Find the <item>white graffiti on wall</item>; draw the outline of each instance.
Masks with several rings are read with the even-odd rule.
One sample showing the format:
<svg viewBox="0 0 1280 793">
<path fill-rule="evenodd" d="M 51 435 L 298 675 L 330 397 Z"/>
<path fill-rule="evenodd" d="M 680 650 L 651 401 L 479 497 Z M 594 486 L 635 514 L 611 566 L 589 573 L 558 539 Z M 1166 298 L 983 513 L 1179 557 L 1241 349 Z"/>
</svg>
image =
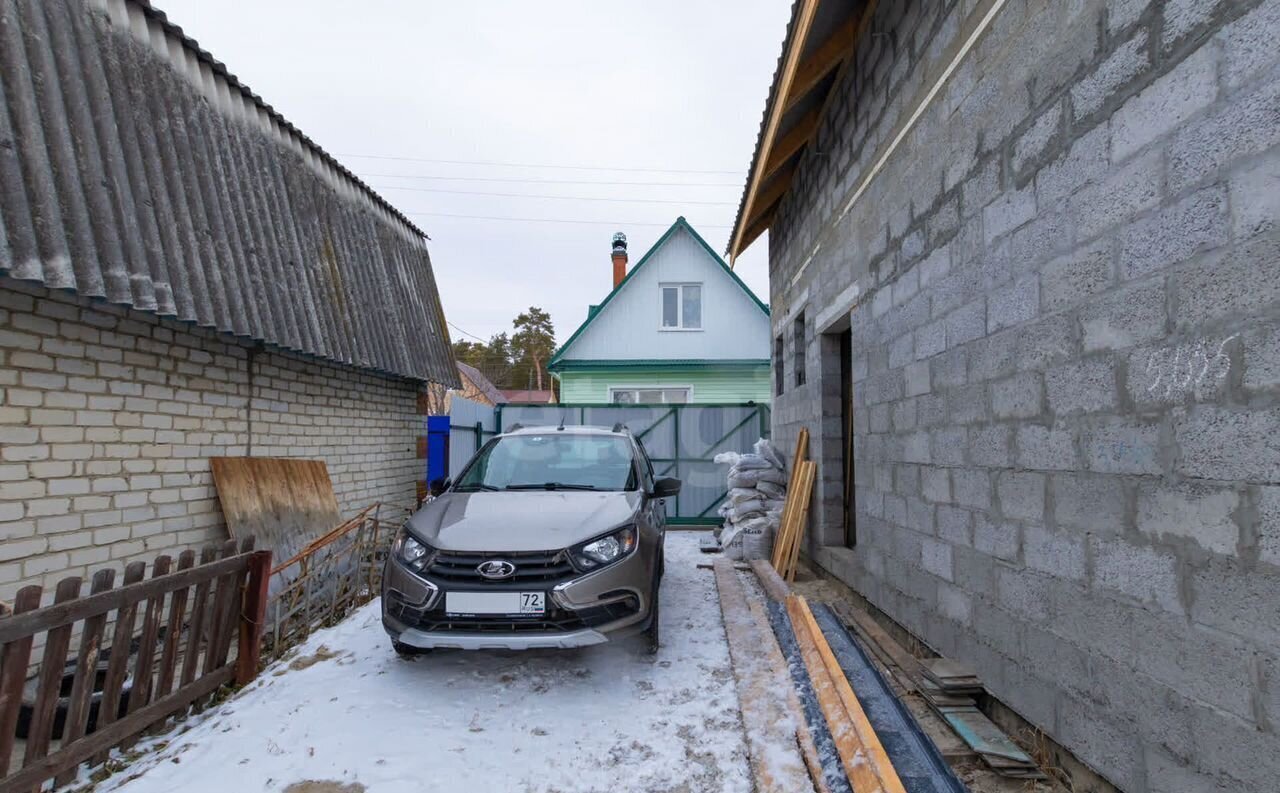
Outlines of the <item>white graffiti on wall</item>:
<svg viewBox="0 0 1280 793">
<path fill-rule="evenodd" d="M 1146 372 L 1154 377 L 1147 388 L 1149 394 L 1167 399 L 1199 392 L 1202 386 L 1213 386 L 1225 379 L 1230 370 L 1231 360 L 1224 350 L 1229 343 L 1239 336 L 1235 334 L 1218 343 L 1215 350 L 1211 341 L 1202 339 L 1197 343 L 1153 351 L 1148 358 Z"/>
</svg>

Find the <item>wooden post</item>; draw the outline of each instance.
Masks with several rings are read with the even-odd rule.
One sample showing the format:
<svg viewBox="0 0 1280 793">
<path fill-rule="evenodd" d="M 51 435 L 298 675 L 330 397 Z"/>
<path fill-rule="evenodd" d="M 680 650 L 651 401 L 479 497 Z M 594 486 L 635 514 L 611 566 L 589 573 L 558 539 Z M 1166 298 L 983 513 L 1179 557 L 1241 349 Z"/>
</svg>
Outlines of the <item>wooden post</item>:
<svg viewBox="0 0 1280 793">
<path fill-rule="evenodd" d="M 23 697 L 27 670 L 34 636 L 27 635 L 7 643 L 0 654 L 0 778 L 8 774 L 16 736 L 15 732 Z M 39 608 L 42 589 L 39 585 L 29 585 L 18 591 L 13 603 L 13 614 L 17 615 Z"/>
<path fill-rule="evenodd" d="M 134 627 L 138 610 L 138 603 L 124 606 L 117 610 L 114 634 L 97 717 L 97 728 L 101 730 L 118 719 L 122 692 L 127 673 Z M 139 582 L 145 577 L 146 563 L 139 561 L 126 564 L 123 579 L 124 588 Z M 94 757 L 92 764 L 97 765 L 107 760 L 107 752 L 102 752 Z"/>
<path fill-rule="evenodd" d="M 53 628 L 48 631 L 39 673 L 35 700 L 29 725 L 27 741 L 24 753 L 24 766 L 46 756 L 51 740 L 72 629 L 71 623 Z M 82 579 L 77 576 L 61 579 L 56 586 L 54 604 L 60 604 L 79 598 Z"/>
<path fill-rule="evenodd" d="M 244 592 L 239 622 L 239 638 L 237 660 L 236 685 L 245 686 L 256 677 L 261 650 L 272 558 L 271 550 L 253 551 L 248 564 L 248 576 Z"/>
<path fill-rule="evenodd" d="M 171 692 L 177 673 L 177 662 L 189 588 L 184 587 L 175 591 L 170 600 L 169 618 L 161 658 L 159 677 L 154 695 L 156 699 L 163 699 Z M 177 570 L 182 571 L 190 569 L 195 563 L 194 551 L 186 550 L 180 553 Z"/>
<path fill-rule="evenodd" d="M 208 602 L 211 583 L 208 579 L 196 584 L 187 642 L 184 654 L 179 687 L 189 686 L 197 677 L 198 665 L 206 630 Z M 200 566 L 211 563 L 216 558 L 216 549 L 207 546 L 202 549 L 199 561 Z"/>
<path fill-rule="evenodd" d="M 101 649 L 107 612 L 85 619 L 78 655 L 76 659 L 76 668 L 62 735 L 62 743 L 69 744 L 79 739 L 85 735 L 90 714 L 91 701 Z M 110 589 L 114 583 L 114 569 L 96 571 L 92 579 L 91 595 Z M 67 784 L 74 778 L 75 774 L 65 771 L 55 779 L 55 786 Z"/>
</svg>

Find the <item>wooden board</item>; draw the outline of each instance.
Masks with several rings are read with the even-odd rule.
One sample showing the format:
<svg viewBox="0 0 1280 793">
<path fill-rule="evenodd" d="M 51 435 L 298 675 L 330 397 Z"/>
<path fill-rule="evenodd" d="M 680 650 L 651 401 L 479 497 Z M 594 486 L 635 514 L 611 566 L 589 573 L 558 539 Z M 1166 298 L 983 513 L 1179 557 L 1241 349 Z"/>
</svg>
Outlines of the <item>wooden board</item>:
<svg viewBox="0 0 1280 793">
<path fill-rule="evenodd" d="M 752 614 L 737 572 L 726 558 L 714 561 L 714 569 L 742 717 L 746 730 L 748 749 L 756 790 L 762 793 L 812 793 L 814 788 L 796 731 L 787 726 L 795 718 L 786 698 L 786 692 L 794 693 L 785 663 L 771 629 L 766 630 Z"/>
<path fill-rule="evenodd" d="M 775 568 L 787 582 L 793 582 L 805 527 L 808 521 L 810 497 L 816 477 L 816 463 L 808 460 L 799 464 L 800 471 L 794 490 L 788 494 L 788 501 L 794 502 L 791 509 L 785 516 L 781 534 L 783 539 L 776 553 L 777 561 Z"/>
<path fill-rule="evenodd" d="M 750 562 L 750 566 L 759 580 L 762 588 L 769 599 L 783 604 L 790 593 L 788 585 L 782 579 L 774 568 L 761 558 Z"/>
<path fill-rule="evenodd" d="M 796 726 L 796 739 L 816 793 L 831 793 L 825 778 L 821 760 L 798 695 L 793 685 L 784 686 L 786 702 Z M 786 660 L 777 641 L 763 605 L 759 600 L 752 598 L 747 603 L 760 635 L 764 637 L 762 651 L 766 661 L 775 669 L 786 675 L 790 674 Z M 759 560 L 766 569 L 772 569 Z"/>
<path fill-rule="evenodd" d="M 788 546 L 789 540 L 787 534 L 792 526 L 791 516 L 797 508 L 797 500 L 795 495 L 803 467 L 802 463 L 807 459 L 809 436 L 807 428 L 801 428 L 792 457 L 791 468 L 783 510 L 780 520 L 778 532 L 775 536 L 771 562 L 776 570 L 781 571 L 784 558 L 784 551 Z"/>
<path fill-rule="evenodd" d="M 803 544 L 803 540 L 809 517 L 812 491 L 816 482 L 817 470 L 817 463 L 813 461 L 806 461 L 805 466 L 799 485 L 797 512 L 793 519 L 797 525 L 794 531 L 794 535 L 787 563 L 785 580 L 789 583 L 794 581 L 800 549 Z"/>
<path fill-rule="evenodd" d="M 244 457 L 210 457 L 213 477 L 230 536 L 235 540 L 253 536 L 258 549 L 272 551 L 274 559 L 283 560 L 292 558 L 309 543 L 344 522 L 325 462 L 320 460 Z M 285 570 L 285 580 L 291 580 L 295 571 Z"/>
<path fill-rule="evenodd" d="M 853 789 L 859 793 L 905 793 L 905 789 L 885 751 L 803 597 L 791 595 L 786 604 L 806 668 L 836 744 Z"/>
</svg>

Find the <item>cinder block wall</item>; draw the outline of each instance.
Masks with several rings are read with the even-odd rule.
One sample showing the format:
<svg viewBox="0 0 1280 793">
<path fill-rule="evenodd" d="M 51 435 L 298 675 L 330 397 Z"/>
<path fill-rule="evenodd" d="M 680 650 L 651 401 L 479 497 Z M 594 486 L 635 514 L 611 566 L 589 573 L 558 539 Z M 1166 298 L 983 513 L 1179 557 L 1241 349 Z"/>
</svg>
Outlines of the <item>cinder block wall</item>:
<svg viewBox="0 0 1280 793">
<path fill-rule="evenodd" d="M 0 278 L 0 598 L 8 599 L 27 582 L 51 586 L 58 579 L 225 539 L 226 529 L 210 474 L 208 457 L 230 455 L 301 457 L 326 460 L 342 510 L 347 513 L 378 499 L 412 506 L 420 467 L 417 457 L 417 383 L 282 354 L 257 351 L 227 336 Z"/>
<path fill-rule="evenodd" d="M 992 691 L 1125 791 L 1276 790 L 1280 776 L 1280 234 L 1280 1 L 1010 0 L 867 192 L 843 217 L 846 199 L 989 2 L 881 2 L 870 37 L 841 82 L 770 231 L 773 331 L 786 339 L 786 390 L 774 400 L 775 439 L 786 449 L 802 425 L 814 432 L 813 454 L 822 464 L 810 553 L 894 619 L 945 654 L 973 663 Z M 838 349 L 824 331 L 853 328 L 856 546 L 841 548 Z M 805 312 L 808 384 L 794 386 L 792 321 Z"/>
</svg>

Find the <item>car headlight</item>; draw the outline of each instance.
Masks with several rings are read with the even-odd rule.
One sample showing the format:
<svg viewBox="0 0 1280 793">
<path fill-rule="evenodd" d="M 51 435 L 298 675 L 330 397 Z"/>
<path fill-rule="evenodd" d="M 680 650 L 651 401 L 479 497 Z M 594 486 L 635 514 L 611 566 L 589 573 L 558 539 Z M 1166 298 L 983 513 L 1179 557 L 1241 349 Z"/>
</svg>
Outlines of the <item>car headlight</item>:
<svg viewBox="0 0 1280 793">
<path fill-rule="evenodd" d="M 421 571 L 431 562 L 432 549 L 417 539 L 407 531 L 402 530 L 393 547 L 393 552 L 397 559 L 411 569 Z"/>
<path fill-rule="evenodd" d="M 635 527 L 628 526 L 572 549 L 571 553 L 574 563 L 582 570 L 591 570 L 607 565 L 625 557 L 633 551 L 637 544 L 637 533 Z"/>
</svg>

